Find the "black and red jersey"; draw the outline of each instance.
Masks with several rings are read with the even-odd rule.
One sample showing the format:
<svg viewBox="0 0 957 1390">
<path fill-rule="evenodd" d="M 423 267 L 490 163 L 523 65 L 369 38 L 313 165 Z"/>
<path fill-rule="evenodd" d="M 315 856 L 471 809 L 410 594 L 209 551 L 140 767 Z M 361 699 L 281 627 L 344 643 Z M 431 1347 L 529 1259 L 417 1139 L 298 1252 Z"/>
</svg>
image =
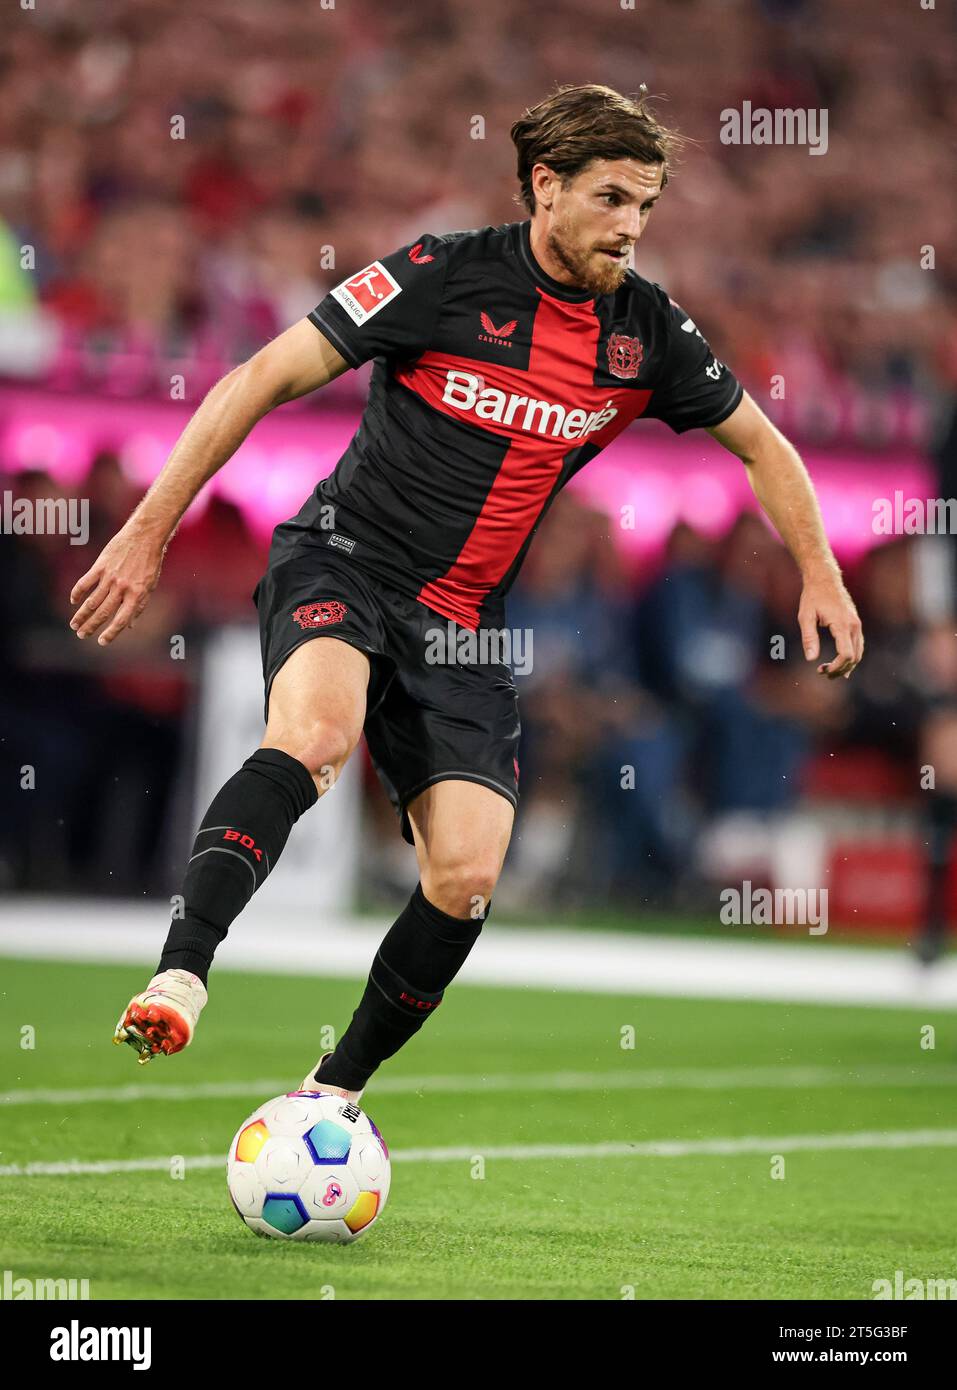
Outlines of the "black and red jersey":
<svg viewBox="0 0 957 1390">
<path fill-rule="evenodd" d="M 504 598 L 548 505 L 565 483 L 638 416 L 662 419 L 677 432 L 722 422 L 739 403 L 743 390 L 688 317 L 660 288 L 630 271 L 618 291 L 598 297 L 557 283 L 537 265 L 530 248 L 529 221 L 440 236 L 428 235 L 354 274 L 330 292 L 308 317 L 353 367 L 374 358 L 369 398 L 358 429 L 333 473 L 321 483 L 289 527 L 309 529 L 356 564 L 465 627 L 502 624 Z"/>
</svg>

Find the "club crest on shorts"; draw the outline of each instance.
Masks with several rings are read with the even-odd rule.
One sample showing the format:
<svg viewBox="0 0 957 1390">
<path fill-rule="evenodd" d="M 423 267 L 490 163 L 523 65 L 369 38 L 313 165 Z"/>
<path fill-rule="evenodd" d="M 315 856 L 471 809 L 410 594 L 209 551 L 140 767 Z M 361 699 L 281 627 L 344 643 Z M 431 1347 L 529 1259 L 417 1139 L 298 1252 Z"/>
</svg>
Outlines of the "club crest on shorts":
<svg viewBox="0 0 957 1390">
<path fill-rule="evenodd" d="M 609 369 L 612 375 L 621 379 L 633 378 L 637 376 L 643 357 L 643 346 L 639 339 L 618 333 L 612 333 L 609 337 L 607 345 L 607 353 Z"/>
<path fill-rule="evenodd" d="M 300 605 L 292 615 L 292 620 L 305 630 L 318 628 L 341 622 L 348 612 L 347 606 L 337 600 L 325 600 Z"/>
</svg>

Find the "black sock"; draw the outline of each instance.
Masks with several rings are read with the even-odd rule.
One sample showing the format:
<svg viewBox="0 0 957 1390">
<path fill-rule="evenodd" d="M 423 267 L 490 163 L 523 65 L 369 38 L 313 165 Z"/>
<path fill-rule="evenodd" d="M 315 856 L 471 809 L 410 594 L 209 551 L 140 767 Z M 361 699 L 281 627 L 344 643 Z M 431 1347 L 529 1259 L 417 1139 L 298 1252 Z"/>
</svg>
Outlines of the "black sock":
<svg viewBox="0 0 957 1390">
<path fill-rule="evenodd" d="M 444 990 L 457 974 L 479 936 L 489 909 L 482 918 L 457 919 L 429 903 L 418 884 L 408 905 L 387 934 L 375 958 L 362 998 L 346 1031 L 332 1054 L 323 1061 L 314 1079 L 351 1090 L 361 1090 L 377 1067 L 401 1048 L 419 1029 L 442 1001 Z"/>
<path fill-rule="evenodd" d="M 178 967 L 195 973 L 204 983 L 215 951 L 235 919 L 275 865 L 294 823 L 318 798 L 317 788 L 304 764 L 279 749 L 259 748 L 215 796 L 197 834 L 183 884 L 184 912 L 182 920 L 173 920 L 156 973 Z"/>
</svg>

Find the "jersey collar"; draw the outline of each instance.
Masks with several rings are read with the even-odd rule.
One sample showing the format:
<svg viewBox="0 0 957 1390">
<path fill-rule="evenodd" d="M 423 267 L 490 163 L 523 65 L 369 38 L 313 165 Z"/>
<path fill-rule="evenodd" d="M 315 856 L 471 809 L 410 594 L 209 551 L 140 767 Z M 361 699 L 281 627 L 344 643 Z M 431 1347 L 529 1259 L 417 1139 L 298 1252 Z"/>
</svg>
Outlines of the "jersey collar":
<svg viewBox="0 0 957 1390">
<path fill-rule="evenodd" d="M 596 297 L 590 292 L 572 288 L 557 281 L 545 272 L 534 257 L 530 243 L 530 220 L 517 224 L 518 234 L 517 240 L 519 260 L 528 276 L 538 288 L 551 297 L 573 303 L 590 303 Z"/>
</svg>

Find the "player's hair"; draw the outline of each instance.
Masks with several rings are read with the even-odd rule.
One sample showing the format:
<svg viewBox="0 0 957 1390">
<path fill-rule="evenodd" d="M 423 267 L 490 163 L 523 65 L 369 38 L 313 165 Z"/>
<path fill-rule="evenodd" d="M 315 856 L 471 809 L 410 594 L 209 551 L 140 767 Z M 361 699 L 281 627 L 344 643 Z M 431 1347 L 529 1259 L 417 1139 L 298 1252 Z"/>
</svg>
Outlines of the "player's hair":
<svg viewBox="0 0 957 1390">
<path fill-rule="evenodd" d="M 510 135 L 518 154 L 517 174 L 521 191 L 515 197 L 534 217 L 536 202 L 530 174 L 537 163 L 544 163 L 560 176 L 564 187 L 595 159 L 633 158 L 642 162 L 663 164 L 663 186 L 668 180 L 669 170 L 683 141 L 677 132 L 663 125 L 646 106 L 647 90 L 643 84 L 636 98 L 628 97 L 605 85 L 561 85 L 549 96 L 528 110 L 511 126 Z"/>
</svg>

